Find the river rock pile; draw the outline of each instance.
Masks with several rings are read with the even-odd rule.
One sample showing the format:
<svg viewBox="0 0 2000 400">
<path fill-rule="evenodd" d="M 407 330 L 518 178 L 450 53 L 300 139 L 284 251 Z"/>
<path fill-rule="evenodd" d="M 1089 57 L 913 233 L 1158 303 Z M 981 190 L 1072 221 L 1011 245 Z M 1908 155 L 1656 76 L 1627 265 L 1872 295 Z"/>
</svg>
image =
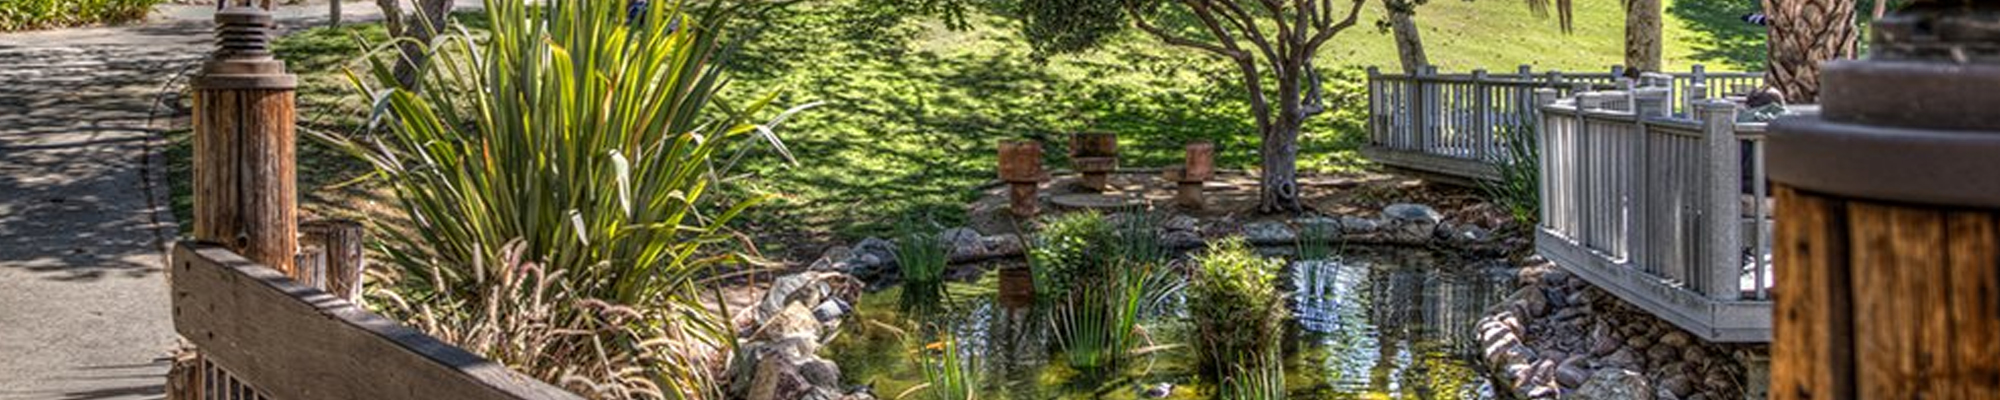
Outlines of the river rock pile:
<svg viewBox="0 0 2000 400">
<path fill-rule="evenodd" d="M 829 272 L 806 272 L 778 278 L 754 308 L 747 310 L 738 319 L 739 326 L 747 327 L 739 335 L 742 341 L 729 367 L 729 398 L 752 400 L 873 400 L 867 392 L 849 393 L 841 388 L 841 372 L 836 364 L 817 355 L 820 348 L 831 339 L 859 294 L 859 282 L 847 275 Z"/>
<path fill-rule="evenodd" d="M 1477 327 L 1484 355 L 1495 376 L 1520 398 L 1676 400 L 1718 400 L 1743 398 L 1745 368 L 1736 355 L 1739 350 L 1705 342 L 1684 331 L 1626 303 L 1545 262 L 1525 269 L 1524 286 L 1490 311 Z"/>
</svg>

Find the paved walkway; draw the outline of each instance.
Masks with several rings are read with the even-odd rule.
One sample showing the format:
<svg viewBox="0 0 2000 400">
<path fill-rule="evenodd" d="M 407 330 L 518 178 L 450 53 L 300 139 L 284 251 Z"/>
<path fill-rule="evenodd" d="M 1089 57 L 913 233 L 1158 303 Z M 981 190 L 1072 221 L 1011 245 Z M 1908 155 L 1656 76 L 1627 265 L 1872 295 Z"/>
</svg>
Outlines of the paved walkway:
<svg viewBox="0 0 2000 400">
<path fill-rule="evenodd" d="M 167 190 L 156 155 L 171 112 L 156 101 L 165 87 L 204 56 L 211 41 L 207 7 L 165 7 L 153 21 L 137 26 L 0 34 L 0 399 L 162 399 L 167 359 L 177 342 L 170 321 L 163 249 L 175 233 L 171 212 L 163 208 Z M 324 5 L 280 10 L 277 14 L 287 25 L 309 24 L 322 17 Z M 372 4 L 350 4 L 348 20 L 369 20 L 377 10 Z"/>
</svg>

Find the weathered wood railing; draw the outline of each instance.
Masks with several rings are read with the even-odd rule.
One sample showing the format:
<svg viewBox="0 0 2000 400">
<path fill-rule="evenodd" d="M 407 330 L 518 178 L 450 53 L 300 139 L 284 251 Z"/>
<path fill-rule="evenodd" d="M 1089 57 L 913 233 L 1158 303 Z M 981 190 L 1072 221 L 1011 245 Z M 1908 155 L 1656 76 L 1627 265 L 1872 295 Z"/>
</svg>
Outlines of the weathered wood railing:
<svg viewBox="0 0 2000 400">
<path fill-rule="evenodd" d="M 580 399 L 576 396 L 360 308 L 339 296 L 303 284 L 274 269 L 257 264 L 221 246 L 187 242 L 176 246 L 171 262 L 173 315 L 177 332 L 200 348 L 200 366 L 190 383 L 201 399 Z"/>
<path fill-rule="evenodd" d="M 1369 72 L 1368 93 L 1370 105 L 1369 143 L 1361 150 L 1366 157 L 1385 165 L 1464 179 L 1498 179 L 1496 164 L 1510 159 L 1505 136 L 1511 128 L 1533 126 L 1536 122 L 1535 90 L 1552 89 L 1563 95 L 1579 91 L 1620 88 L 1633 82 L 1619 78 L 1623 72 L 1615 68 L 1609 73 L 1566 73 L 1558 71 L 1536 72 L 1524 65 L 1513 74 L 1490 74 L 1480 69 L 1468 74 L 1440 74 L 1428 67 L 1411 74 L 1384 74 L 1372 68 Z M 1667 88 L 1668 115 L 1685 116 L 1692 108 L 1687 104 L 1752 89 L 1761 84 L 1762 73 L 1710 73 L 1697 64 L 1691 72 L 1661 75 L 1640 84 Z"/>
<path fill-rule="evenodd" d="M 1538 253 L 1599 287 L 1707 339 L 1728 342 L 1769 341 L 1771 266 L 1769 261 L 1771 218 L 1763 168 L 1764 124 L 1737 124 L 1735 104 L 1719 100 L 1697 101 L 1691 107 L 1693 119 L 1669 115 L 1666 88 L 1627 91 L 1586 92 L 1541 108 L 1540 127 L 1541 221 L 1536 240 Z M 1553 90 L 1544 90 L 1542 97 L 1556 97 Z"/>
</svg>

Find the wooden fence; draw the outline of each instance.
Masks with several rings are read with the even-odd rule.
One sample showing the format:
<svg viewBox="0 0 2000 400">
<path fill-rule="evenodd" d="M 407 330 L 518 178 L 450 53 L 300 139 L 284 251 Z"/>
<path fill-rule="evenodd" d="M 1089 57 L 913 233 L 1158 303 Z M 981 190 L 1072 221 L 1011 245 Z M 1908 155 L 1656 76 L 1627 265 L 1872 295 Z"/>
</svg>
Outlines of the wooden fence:
<svg viewBox="0 0 2000 400">
<path fill-rule="evenodd" d="M 1736 123 L 1736 105 L 1721 100 L 1691 101 L 1686 115 L 1672 115 L 1667 87 L 1625 91 L 1585 92 L 1541 108 L 1539 128 L 1542 219 L 1536 239 L 1538 252 L 1564 268 L 1623 299 L 1710 341 L 1758 342 L 1770 339 L 1772 269 L 1769 258 L 1772 217 L 1763 166 L 1764 124 Z M 1545 89 L 1540 96 L 1552 100 L 1557 92 Z"/>
<path fill-rule="evenodd" d="M 363 309 L 338 296 L 294 280 L 277 270 L 257 264 L 221 246 L 184 242 L 173 251 L 171 280 L 174 322 L 177 332 L 201 349 L 198 362 L 181 398 L 221 399 L 581 399 L 573 395 Z"/>
<path fill-rule="evenodd" d="M 1623 71 L 1615 68 L 1609 73 L 1565 73 L 1558 71 L 1536 72 L 1524 65 L 1513 74 L 1490 74 L 1480 69 L 1468 74 L 1440 74 L 1428 67 L 1411 74 L 1385 74 L 1369 69 L 1368 95 L 1370 111 L 1368 126 L 1370 141 L 1362 150 L 1363 155 L 1384 165 L 1468 180 L 1498 180 L 1496 165 L 1510 160 L 1506 137 L 1509 132 L 1537 124 L 1534 92 L 1543 89 L 1554 89 L 1560 96 L 1581 91 L 1630 87 L 1636 82 L 1621 79 Z M 1761 86 L 1762 73 L 1710 73 L 1697 64 L 1691 72 L 1661 75 L 1635 83 L 1639 85 L 1667 88 L 1668 115 L 1685 116 L 1692 110 L 1688 104 Z"/>
</svg>

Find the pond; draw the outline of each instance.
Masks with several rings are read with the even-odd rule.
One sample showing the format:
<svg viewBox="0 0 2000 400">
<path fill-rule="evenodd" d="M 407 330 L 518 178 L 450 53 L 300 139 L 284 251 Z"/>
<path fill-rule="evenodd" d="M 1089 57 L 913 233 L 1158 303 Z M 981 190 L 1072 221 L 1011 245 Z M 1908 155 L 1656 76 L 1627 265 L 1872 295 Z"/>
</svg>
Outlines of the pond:
<svg viewBox="0 0 2000 400">
<path fill-rule="evenodd" d="M 1512 286 L 1512 273 L 1503 263 L 1461 259 L 1431 252 L 1402 249 L 1350 249 L 1334 260 L 1294 263 L 1280 275 L 1294 314 L 1286 334 L 1286 389 L 1291 399 L 1489 399 L 1498 396 L 1477 361 L 1479 350 L 1473 328 L 1487 307 L 1503 298 Z M 951 331 L 962 352 L 978 362 L 981 399 L 1146 399 L 1145 390 L 1172 384 L 1171 399 L 1200 399 L 1212 397 L 1214 384 L 1193 370 L 1194 352 L 1185 346 L 1189 327 L 1176 298 L 1140 324 L 1152 342 L 1116 372 L 1088 374 L 1072 369 L 1048 346 L 1048 317 L 1039 307 L 999 293 L 1001 274 L 991 273 L 976 283 L 948 283 L 941 292 L 894 287 L 863 296 L 857 316 L 825 350 L 853 384 L 871 385 L 878 398 L 892 399 L 924 381 L 915 354 L 939 328 Z"/>
</svg>

